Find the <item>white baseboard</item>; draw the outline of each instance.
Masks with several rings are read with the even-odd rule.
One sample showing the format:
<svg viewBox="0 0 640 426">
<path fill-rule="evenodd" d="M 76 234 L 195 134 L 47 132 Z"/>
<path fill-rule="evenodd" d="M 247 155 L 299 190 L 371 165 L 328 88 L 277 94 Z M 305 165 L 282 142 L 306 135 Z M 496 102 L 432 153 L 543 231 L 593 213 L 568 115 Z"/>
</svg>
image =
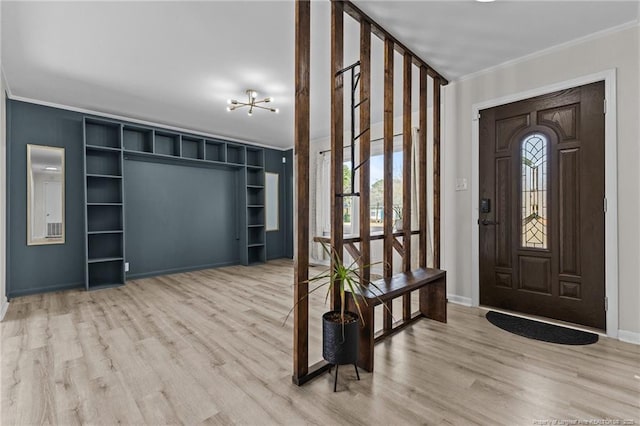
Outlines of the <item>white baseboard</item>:
<svg viewBox="0 0 640 426">
<path fill-rule="evenodd" d="M 623 330 L 618 330 L 618 339 L 621 341 L 630 343 L 640 345 L 640 333 Z"/>
<path fill-rule="evenodd" d="M 7 301 L 6 297 L 2 297 L 2 299 L 0 302 L 0 321 L 2 321 L 7 311 L 9 306 L 9 302 Z"/>
<path fill-rule="evenodd" d="M 447 296 L 448 302 L 469 307 L 473 306 L 472 305 L 472 301 L 471 298 L 467 297 L 460 296 L 452 294 L 447 294 Z"/>
</svg>

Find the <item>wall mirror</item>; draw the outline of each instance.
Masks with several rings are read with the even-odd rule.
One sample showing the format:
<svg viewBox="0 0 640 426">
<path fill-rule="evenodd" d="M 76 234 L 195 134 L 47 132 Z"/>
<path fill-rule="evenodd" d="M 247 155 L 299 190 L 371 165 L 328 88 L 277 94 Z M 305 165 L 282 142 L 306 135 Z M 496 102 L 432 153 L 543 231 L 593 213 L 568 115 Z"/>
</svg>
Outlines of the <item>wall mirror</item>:
<svg viewBox="0 0 640 426">
<path fill-rule="evenodd" d="M 266 223 L 266 231 L 279 231 L 279 190 L 278 192 L 279 184 L 279 174 L 266 172 L 265 175 L 265 185 Z"/>
<path fill-rule="evenodd" d="M 65 213 L 64 209 L 65 203 L 65 149 L 61 148 L 35 145 L 27 145 L 27 245 L 61 244 L 65 243 Z"/>
</svg>

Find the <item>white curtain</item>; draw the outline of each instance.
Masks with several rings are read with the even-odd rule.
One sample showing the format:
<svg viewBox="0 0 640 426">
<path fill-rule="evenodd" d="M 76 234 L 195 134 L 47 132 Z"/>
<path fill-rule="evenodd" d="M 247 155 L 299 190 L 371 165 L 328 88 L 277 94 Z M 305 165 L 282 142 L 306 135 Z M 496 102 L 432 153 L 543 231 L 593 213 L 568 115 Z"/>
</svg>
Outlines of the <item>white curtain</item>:
<svg viewBox="0 0 640 426">
<path fill-rule="evenodd" d="M 314 242 L 313 238 L 317 236 L 326 236 L 330 235 L 331 225 L 330 207 L 331 203 L 330 192 L 330 168 L 331 158 L 329 153 L 325 152 L 316 156 L 316 161 L 314 165 L 314 182 L 310 192 L 315 196 L 310 198 L 311 225 L 310 246 L 310 253 L 311 259 L 320 262 L 326 262 L 328 259 L 320 243 Z"/>
</svg>

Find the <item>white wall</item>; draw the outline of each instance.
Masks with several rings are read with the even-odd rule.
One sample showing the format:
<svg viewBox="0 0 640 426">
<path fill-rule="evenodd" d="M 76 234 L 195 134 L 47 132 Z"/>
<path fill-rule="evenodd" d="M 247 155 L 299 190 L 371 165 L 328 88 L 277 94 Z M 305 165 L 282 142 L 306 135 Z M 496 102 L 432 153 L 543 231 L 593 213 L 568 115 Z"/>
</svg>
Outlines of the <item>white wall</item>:
<svg viewBox="0 0 640 426">
<path fill-rule="evenodd" d="M 470 191 L 455 191 L 456 178 L 474 179 L 471 173 L 472 105 L 614 68 L 617 70 L 618 201 L 619 297 L 619 329 L 637 337 L 640 332 L 640 287 L 638 283 L 640 260 L 640 194 L 638 190 L 640 182 L 638 123 L 640 119 L 639 100 L 639 29 L 635 26 L 554 49 L 481 73 L 451 84 L 445 88 L 445 128 L 443 138 L 443 210 L 443 264 L 448 273 L 448 283 L 450 292 L 470 301 L 472 293 L 471 282 L 471 212 L 473 200 Z"/>
</svg>

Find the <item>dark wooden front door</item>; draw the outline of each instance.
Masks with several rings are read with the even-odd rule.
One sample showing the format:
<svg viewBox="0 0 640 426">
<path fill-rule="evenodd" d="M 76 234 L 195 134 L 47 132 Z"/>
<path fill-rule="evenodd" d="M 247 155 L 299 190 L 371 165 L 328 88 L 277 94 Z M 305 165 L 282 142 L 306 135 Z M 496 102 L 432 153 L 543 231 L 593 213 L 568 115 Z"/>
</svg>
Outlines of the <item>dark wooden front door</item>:
<svg viewBox="0 0 640 426">
<path fill-rule="evenodd" d="M 604 218 L 604 84 L 600 82 L 480 111 L 480 181 L 479 201 L 480 304 L 571 322 L 605 330 Z"/>
</svg>

